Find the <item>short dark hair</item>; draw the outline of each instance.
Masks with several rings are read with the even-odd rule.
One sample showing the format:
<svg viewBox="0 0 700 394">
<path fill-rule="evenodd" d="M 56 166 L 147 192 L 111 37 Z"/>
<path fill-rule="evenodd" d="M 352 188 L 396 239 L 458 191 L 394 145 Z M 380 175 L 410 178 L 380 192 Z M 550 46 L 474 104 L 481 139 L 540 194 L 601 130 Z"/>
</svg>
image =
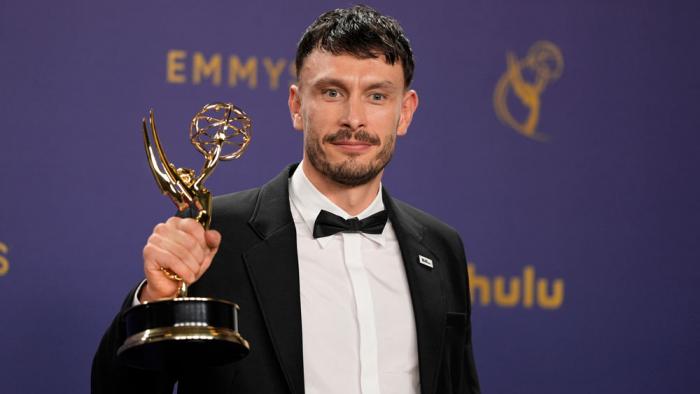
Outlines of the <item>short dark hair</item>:
<svg viewBox="0 0 700 394">
<path fill-rule="evenodd" d="M 376 58 L 382 54 L 385 58 L 386 62 L 392 65 L 401 60 L 404 76 L 405 88 L 409 87 L 413 77 L 414 65 L 413 53 L 408 40 L 400 24 L 393 18 L 382 15 L 371 7 L 363 5 L 357 5 L 347 9 L 337 9 L 323 13 L 307 28 L 298 44 L 295 62 L 297 80 L 305 59 L 313 50 L 317 48 L 335 55 L 348 54 L 361 58 Z"/>
</svg>

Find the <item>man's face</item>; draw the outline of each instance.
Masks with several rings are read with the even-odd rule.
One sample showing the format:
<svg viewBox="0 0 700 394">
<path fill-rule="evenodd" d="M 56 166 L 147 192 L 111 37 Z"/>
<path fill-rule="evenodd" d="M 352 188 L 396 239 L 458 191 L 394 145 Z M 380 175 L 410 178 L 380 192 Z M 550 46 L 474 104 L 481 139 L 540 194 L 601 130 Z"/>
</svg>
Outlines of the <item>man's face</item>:
<svg viewBox="0 0 700 394">
<path fill-rule="evenodd" d="M 349 55 L 335 55 L 316 49 L 308 55 L 299 74 L 299 82 L 290 88 L 289 104 L 294 127 L 304 132 L 304 160 L 309 162 L 314 170 L 324 177 L 342 185 L 353 186 L 364 184 L 376 178 L 390 160 L 394 150 L 396 136 L 405 135 L 418 102 L 416 92 L 405 88 L 403 70 L 399 61 L 392 65 L 386 63 L 384 57 L 362 59 Z"/>
</svg>

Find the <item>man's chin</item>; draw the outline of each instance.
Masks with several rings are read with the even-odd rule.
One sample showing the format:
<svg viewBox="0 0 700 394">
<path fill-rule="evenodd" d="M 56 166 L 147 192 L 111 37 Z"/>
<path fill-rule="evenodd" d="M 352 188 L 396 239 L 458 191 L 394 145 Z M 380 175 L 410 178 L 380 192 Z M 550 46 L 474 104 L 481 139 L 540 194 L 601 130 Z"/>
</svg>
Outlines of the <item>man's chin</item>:
<svg viewBox="0 0 700 394">
<path fill-rule="evenodd" d="M 347 160 L 339 164 L 326 166 L 321 172 L 328 178 L 339 184 L 352 187 L 355 186 L 359 186 L 370 182 L 375 179 L 381 174 L 383 167 L 376 166 L 376 165 L 360 163 L 354 160 Z"/>
</svg>

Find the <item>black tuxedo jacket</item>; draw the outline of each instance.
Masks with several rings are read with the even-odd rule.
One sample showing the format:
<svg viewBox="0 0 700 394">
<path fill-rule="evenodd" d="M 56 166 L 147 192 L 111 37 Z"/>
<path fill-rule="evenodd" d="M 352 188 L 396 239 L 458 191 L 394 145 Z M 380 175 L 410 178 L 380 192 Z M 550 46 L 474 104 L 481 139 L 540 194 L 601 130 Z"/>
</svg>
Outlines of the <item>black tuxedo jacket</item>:
<svg viewBox="0 0 700 394">
<path fill-rule="evenodd" d="M 237 302 L 240 306 L 239 331 L 251 344 L 251 352 L 247 358 L 228 366 L 191 371 L 177 376 L 137 370 L 123 365 L 116 357 L 116 350 L 126 338 L 120 312 L 102 339 L 93 363 L 92 376 L 92 393 L 172 393 L 174 382 L 178 381 L 178 393 L 256 393 L 261 394 L 304 393 L 301 320 L 296 234 L 289 204 L 288 181 L 296 166 L 291 166 L 263 187 L 214 198 L 212 227 L 221 232 L 223 241 L 210 269 L 189 290 L 190 296 L 207 296 Z M 466 261 L 461 240 L 454 230 L 427 214 L 391 198 L 383 191 L 384 202 L 399 242 L 409 284 L 417 331 L 421 394 L 480 393 L 472 352 L 470 310 Z M 433 269 L 418 263 L 419 255 L 433 260 Z M 124 303 L 124 309 L 131 305 L 133 290 Z"/>
</svg>

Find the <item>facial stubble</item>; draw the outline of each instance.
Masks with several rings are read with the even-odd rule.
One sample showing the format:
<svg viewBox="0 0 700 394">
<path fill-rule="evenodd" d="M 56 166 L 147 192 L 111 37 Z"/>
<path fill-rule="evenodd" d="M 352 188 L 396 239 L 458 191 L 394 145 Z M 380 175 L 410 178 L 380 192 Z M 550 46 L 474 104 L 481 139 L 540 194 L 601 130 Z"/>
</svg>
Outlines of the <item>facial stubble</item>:
<svg viewBox="0 0 700 394">
<path fill-rule="evenodd" d="M 321 140 L 312 134 L 306 136 L 305 153 L 311 165 L 325 177 L 337 183 L 351 187 L 365 184 L 376 178 L 391 160 L 395 146 L 396 134 L 391 134 L 382 148 L 370 162 L 366 164 L 359 163 L 356 156 L 351 155 L 341 162 L 336 164 L 330 163 L 323 149 Z M 323 143 L 331 144 L 338 141 L 351 140 L 377 145 L 381 144 L 379 138 L 363 130 L 354 132 L 348 129 L 342 129 L 335 133 L 323 137 Z"/>
</svg>

